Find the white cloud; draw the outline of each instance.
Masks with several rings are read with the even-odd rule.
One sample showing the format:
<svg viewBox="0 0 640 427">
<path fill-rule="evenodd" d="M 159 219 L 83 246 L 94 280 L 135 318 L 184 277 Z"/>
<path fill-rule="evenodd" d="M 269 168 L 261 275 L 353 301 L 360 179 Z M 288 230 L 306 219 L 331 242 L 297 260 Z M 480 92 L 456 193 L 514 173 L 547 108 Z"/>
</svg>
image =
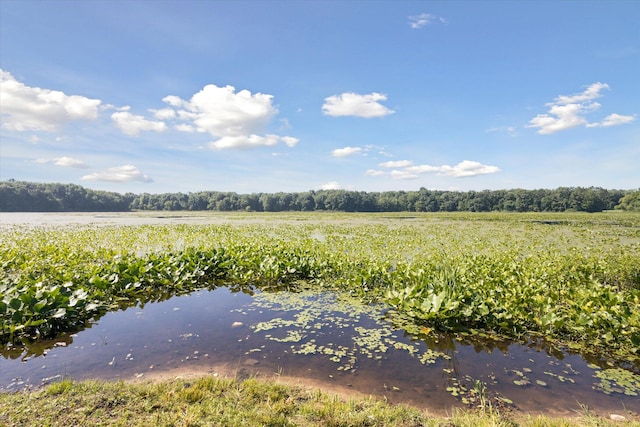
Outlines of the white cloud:
<svg viewBox="0 0 640 427">
<path fill-rule="evenodd" d="M 440 166 L 440 173 L 444 175 L 459 177 L 467 177 L 479 175 L 496 173 L 501 170 L 496 166 L 485 165 L 475 161 L 465 160 L 452 167 L 447 165 Z"/>
<path fill-rule="evenodd" d="M 247 90 L 242 90 L 235 94 L 235 87 L 230 86 L 220 87 L 211 84 L 206 86 L 192 97 L 190 101 L 183 104 L 188 115 L 197 127 L 205 130 L 215 137 L 248 135 L 260 132 L 277 113 L 277 109 L 272 104 L 272 96 L 260 93 L 252 94 Z"/>
<path fill-rule="evenodd" d="M 57 166 L 65 167 L 82 168 L 88 168 L 89 166 L 85 164 L 82 160 L 80 160 L 65 156 L 51 159 L 39 158 L 34 160 L 34 162 L 42 164 L 51 163 Z"/>
<path fill-rule="evenodd" d="M 386 168 L 401 168 L 408 167 L 414 164 L 412 163 L 414 162 L 407 160 L 400 160 L 398 161 L 391 161 L 380 163 L 379 166 Z"/>
<path fill-rule="evenodd" d="M 187 124 L 176 124 L 174 128 L 179 131 L 185 132 L 192 133 L 196 132 L 197 130 L 194 126 Z"/>
<path fill-rule="evenodd" d="M 601 107 L 599 103 L 591 103 L 589 104 L 579 104 L 553 105 L 549 110 L 549 114 L 545 114 L 539 115 L 530 120 L 528 127 L 539 127 L 538 134 L 551 134 L 560 131 L 583 125 L 588 125 L 588 121 L 582 115 Z"/>
<path fill-rule="evenodd" d="M 240 148 L 250 148 L 262 146 L 273 146 L 283 141 L 287 146 L 292 147 L 296 145 L 298 141 L 298 138 L 288 137 L 281 137 L 277 135 L 271 134 L 263 136 L 253 134 L 250 135 L 226 136 L 210 143 L 209 142 L 209 147 L 215 149 Z"/>
<path fill-rule="evenodd" d="M 299 139 L 294 137 L 286 136 L 282 137 L 280 137 L 280 140 L 284 142 L 287 146 L 292 147 L 296 146 L 299 141 Z"/>
<path fill-rule="evenodd" d="M 374 93 L 363 95 L 349 92 L 325 98 L 325 102 L 322 107 L 322 111 L 326 115 L 337 117 L 338 116 L 351 116 L 367 118 L 380 117 L 386 116 L 395 112 L 378 102 L 387 100 L 386 94 Z"/>
<path fill-rule="evenodd" d="M 205 86 L 189 100 L 184 100 L 176 96 L 166 96 L 163 101 L 178 110 L 168 108 L 153 111 L 157 117 L 176 118 L 184 123 L 174 125 L 175 130 L 187 132 L 205 132 L 217 139 L 208 145 L 215 149 L 245 148 L 263 146 L 271 146 L 281 142 L 290 147 L 295 146 L 299 140 L 291 136 L 262 135 L 271 121 L 278 113 L 277 108 L 272 104 L 273 95 L 258 93 L 253 94 L 247 90 L 241 90 L 237 92 L 233 86 L 220 87 L 210 84 Z"/>
<path fill-rule="evenodd" d="M 372 176 L 382 176 L 386 175 L 386 172 L 384 171 L 372 169 L 368 169 L 365 173 L 365 175 Z"/>
<path fill-rule="evenodd" d="M 176 111 L 170 108 L 164 108 L 162 109 L 156 110 L 152 109 L 150 110 L 153 114 L 156 119 L 163 120 L 170 120 L 175 118 L 176 116 Z"/>
<path fill-rule="evenodd" d="M 55 159 L 54 164 L 58 166 L 78 168 L 88 168 L 89 166 L 87 165 L 81 160 L 65 156 L 63 156 Z"/>
<path fill-rule="evenodd" d="M 581 93 L 573 95 L 559 95 L 553 102 L 546 104 L 549 108 L 548 113 L 538 115 L 530 120 L 528 127 L 533 128 L 538 128 L 538 134 L 550 134 L 561 131 L 580 126 L 590 127 L 611 126 L 629 123 L 636 119 L 634 116 L 625 116 L 618 114 L 612 114 L 606 117 L 602 123 L 590 123 L 585 116 L 599 109 L 601 105 L 593 100 L 602 96 L 601 91 L 609 88 L 608 84 L 598 82 L 591 85 Z"/>
<path fill-rule="evenodd" d="M 334 149 L 331 154 L 333 157 L 340 158 L 346 157 L 358 154 L 362 152 L 362 148 L 360 147 L 352 147 L 348 146 L 343 148 L 338 149 Z"/>
<path fill-rule="evenodd" d="M 385 167 L 394 167 L 398 168 L 389 172 L 378 170 L 370 169 L 365 172 L 365 175 L 372 176 L 389 176 L 394 179 L 417 179 L 420 175 L 428 173 L 435 173 L 442 176 L 463 177 L 469 177 L 478 175 L 489 174 L 500 172 L 500 169 L 496 166 L 485 165 L 476 161 L 465 160 L 453 166 L 447 165 L 434 166 L 432 165 L 412 165 L 412 162 L 408 161 L 389 162 L 381 163 L 380 166 Z"/>
<path fill-rule="evenodd" d="M 405 169 L 410 172 L 415 173 L 421 174 L 425 173 L 440 172 L 443 166 L 420 165 L 415 165 L 417 166 L 410 166 L 406 168 Z"/>
<path fill-rule="evenodd" d="M 123 182 L 139 181 L 144 183 L 154 181 L 149 176 L 144 174 L 132 165 L 124 165 L 122 166 L 109 168 L 103 171 L 90 174 L 82 177 L 81 180 L 96 181 Z"/>
<path fill-rule="evenodd" d="M 427 13 L 421 13 L 421 14 L 408 17 L 410 27 L 413 29 L 418 29 L 428 25 L 436 22 L 444 24 L 449 23 L 445 18 L 435 15 Z"/>
<path fill-rule="evenodd" d="M 0 108 L 2 115 L 2 127 L 10 130 L 21 131 L 43 131 L 52 132 L 57 130 L 67 122 L 75 120 L 95 120 L 98 116 L 98 109 L 102 100 L 88 98 L 76 95 L 66 95 L 64 92 L 27 86 L 16 80 L 10 73 L 0 69 Z"/>
<path fill-rule="evenodd" d="M 320 186 L 319 188 L 323 190 L 333 190 L 344 189 L 344 187 L 342 185 L 335 181 L 330 181 L 332 182 L 329 182 Z"/>
<path fill-rule="evenodd" d="M 613 126 L 630 123 L 634 121 L 636 117 L 631 115 L 622 115 L 614 113 L 606 117 L 601 124 L 601 126 L 606 127 Z"/>
<path fill-rule="evenodd" d="M 410 172 L 405 169 L 406 170 L 393 170 L 390 172 L 390 176 L 394 179 L 406 180 L 415 179 L 419 178 L 419 175 Z"/>
<path fill-rule="evenodd" d="M 137 135 L 142 131 L 149 131 L 162 132 L 167 130 L 167 126 L 164 122 L 158 121 L 150 121 L 139 115 L 134 115 L 127 111 L 113 113 L 111 116 L 117 127 L 121 129 L 125 134 L 133 136 Z"/>
<path fill-rule="evenodd" d="M 180 98 L 176 96 L 170 95 L 162 99 L 163 101 L 164 102 L 174 107 L 182 107 L 187 104 Z"/>
<path fill-rule="evenodd" d="M 604 89 L 609 89 L 608 84 L 597 82 L 591 85 L 581 93 L 569 96 L 563 95 L 558 96 L 553 104 L 559 105 L 566 104 L 581 103 L 589 101 L 601 97 L 600 91 Z"/>
</svg>

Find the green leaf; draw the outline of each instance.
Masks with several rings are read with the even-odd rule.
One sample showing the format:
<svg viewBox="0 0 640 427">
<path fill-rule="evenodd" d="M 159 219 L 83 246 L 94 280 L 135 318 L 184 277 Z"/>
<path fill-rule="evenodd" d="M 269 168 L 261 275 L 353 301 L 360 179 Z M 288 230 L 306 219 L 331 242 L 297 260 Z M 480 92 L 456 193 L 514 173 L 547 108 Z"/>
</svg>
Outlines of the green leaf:
<svg viewBox="0 0 640 427">
<path fill-rule="evenodd" d="M 14 298 L 10 300 L 9 305 L 9 306 L 15 310 L 19 310 L 22 307 L 23 303 L 19 298 Z"/>
<path fill-rule="evenodd" d="M 440 293 L 432 296 L 432 312 L 439 312 L 442 304 L 444 301 L 446 296 L 446 292 L 444 291 Z"/>
<path fill-rule="evenodd" d="M 64 308 L 60 308 L 56 310 L 50 317 L 55 318 L 63 318 L 66 314 L 66 309 Z"/>
</svg>

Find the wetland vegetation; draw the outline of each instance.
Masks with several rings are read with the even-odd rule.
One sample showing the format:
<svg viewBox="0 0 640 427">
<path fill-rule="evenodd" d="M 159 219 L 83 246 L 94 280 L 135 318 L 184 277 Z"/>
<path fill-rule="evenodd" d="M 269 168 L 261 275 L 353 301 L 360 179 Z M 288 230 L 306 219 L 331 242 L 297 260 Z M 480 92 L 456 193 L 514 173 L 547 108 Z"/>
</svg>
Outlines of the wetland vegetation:
<svg viewBox="0 0 640 427">
<path fill-rule="evenodd" d="M 4 354 L 38 353 L 41 340 L 89 326 L 108 312 L 190 293 L 198 289 L 226 286 L 257 294 L 262 308 L 277 305 L 298 306 L 300 312 L 293 319 L 275 318 L 252 326 L 252 331 L 262 333 L 270 340 L 290 345 L 293 354 L 318 353 L 336 361 L 341 370 L 353 370 L 356 357 L 375 357 L 392 347 L 413 354 L 425 365 L 446 356 L 437 351 L 422 351 L 398 340 L 385 328 L 358 326 L 350 344 L 322 345 L 295 332 L 314 327 L 313 319 L 322 319 L 322 314 L 301 299 L 285 299 L 308 291 L 346 294 L 368 307 L 379 307 L 392 325 L 423 341 L 443 339 L 444 334 L 453 334 L 460 343 L 493 340 L 499 348 L 502 339 L 526 343 L 544 342 L 547 348 L 584 354 L 596 369 L 595 386 L 604 394 L 634 396 L 640 393 L 640 215 L 617 212 L 596 214 L 508 214 L 504 213 L 442 214 L 237 213 L 233 214 L 191 213 L 173 224 L 114 225 L 94 224 L 55 226 L 4 225 L 0 233 L 0 291 L 1 339 Z M 571 375 L 549 369 L 537 378 L 524 368 L 507 371 L 516 386 L 546 386 L 548 381 L 571 381 Z M 477 407 L 486 384 L 471 379 L 465 384 L 453 381 L 450 392 L 463 401 Z M 349 313 L 358 313 L 356 307 L 341 316 L 323 319 L 335 325 L 349 321 Z M 336 313 L 336 302 L 330 297 L 324 302 Z M 295 323 L 296 329 L 277 329 Z M 150 214 L 129 214 L 140 219 Z"/>
</svg>

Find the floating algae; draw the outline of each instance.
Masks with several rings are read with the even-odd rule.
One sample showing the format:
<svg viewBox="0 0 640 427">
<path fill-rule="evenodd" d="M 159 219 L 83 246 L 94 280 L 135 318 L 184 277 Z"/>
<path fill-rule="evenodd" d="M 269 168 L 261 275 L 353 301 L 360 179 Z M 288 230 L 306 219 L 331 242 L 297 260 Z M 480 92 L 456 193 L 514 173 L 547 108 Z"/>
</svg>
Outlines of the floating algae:
<svg viewBox="0 0 640 427">
<path fill-rule="evenodd" d="M 620 368 L 614 368 L 610 369 L 600 369 L 596 370 L 593 376 L 599 379 L 599 382 L 595 384 L 597 390 L 599 390 L 607 394 L 618 393 L 630 396 L 638 396 L 640 393 L 640 377 L 639 377 L 631 372 Z"/>
<path fill-rule="evenodd" d="M 419 333 L 406 334 L 397 327 L 387 307 L 381 304 L 365 304 L 346 293 L 324 292 L 306 290 L 299 292 L 263 292 L 255 295 L 252 303 L 242 309 L 242 313 L 270 311 L 274 317 L 250 325 L 251 331 L 269 341 L 289 344 L 287 352 L 297 355 L 319 355 L 336 364 L 336 370 L 348 373 L 356 373 L 363 361 L 383 362 L 394 353 L 404 353 L 424 365 L 433 365 L 440 361 L 446 362 L 441 368 L 445 384 L 444 389 L 452 396 L 469 406 L 482 406 L 492 401 L 501 405 L 513 405 L 513 401 L 498 390 L 508 383 L 522 390 L 544 389 L 556 390 L 559 384 L 574 385 L 581 374 L 571 364 L 549 357 L 545 367 L 531 365 L 539 362 L 530 357 L 526 359 L 530 366 L 512 366 L 503 368 L 502 381 L 498 381 L 494 371 L 483 375 L 465 375 L 456 368 L 458 351 L 455 343 L 448 347 L 444 341 L 435 346 L 424 344 L 433 341 L 437 343 L 443 337 L 436 331 L 423 327 L 417 329 Z M 594 366 L 590 366 L 599 382 L 593 385 L 593 390 L 608 394 L 619 393 L 635 397 L 640 391 L 640 382 L 636 374 L 622 369 L 599 370 Z M 387 388 L 385 383 L 385 390 L 397 391 L 391 385 Z M 509 352 L 501 349 L 505 356 Z"/>
<path fill-rule="evenodd" d="M 274 293 L 263 292 L 254 296 L 254 300 L 249 310 L 267 309 L 277 312 L 282 312 L 282 316 L 254 324 L 250 328 L 256 333 L 268 331 L 264 336 L 268 340 L 279 342 L 291 342 L 291 352 L 299 355 L 320 354 L 328 356 L 331 361 L 339 364 L 337 371 L 356 371 L 359 358 L 382 360 L 392 350 L 403 351 L 416 358 L 423 364 L 434 364 L 439 358 L 450 359 L 448 354 L 430 349 L 421 350 L 418 345 L 399 340 L 390 321 L 384 317 L 386 310 L 384 306 L 379 304 L 366 305 L 346 294 L 328 293 L 321 293 L 310 291 L 304 291 L 297 293 L 284 292 Z M 373 327 L 361 326 L 362 318 L 371 319 L 376 323 Z M 324 342 L 334 336 L 347 341 L 347 343 Z M 352 335 L 345 337 L 340 330 L 348 328 L 353 331 Z M 318 344 L 322 336 L 322 344 Z"/>
</svg>

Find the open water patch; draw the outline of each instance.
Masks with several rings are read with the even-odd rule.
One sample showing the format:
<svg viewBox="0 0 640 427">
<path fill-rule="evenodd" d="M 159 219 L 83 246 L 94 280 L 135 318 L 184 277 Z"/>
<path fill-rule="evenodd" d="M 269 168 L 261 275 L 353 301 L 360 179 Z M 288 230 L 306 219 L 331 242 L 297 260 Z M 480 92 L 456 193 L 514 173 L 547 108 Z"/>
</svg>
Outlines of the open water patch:
<svg viewBox="0 0 640 427">
<path fill-rule="evenodd" d="M 346 294 L 314 291 L 290 292 L 245 292 L 219 287 L 107 314 L 85 330 L 33 345 L 27 350 L 9 347 L 2 349 L 0 361 L 0 391 L 10 391 L 39 386 L 62 378 L 119 380 L 144 379 L 163 373 L 194 372 L 205 374 L 232 373 L 241 378 L 253 375 L 266 377 L 287 376 L 310 380 L 317 384 L 384 397 L 391 402 L 401 402 L 442 410 L 461 405 L 477 406 L 491 403 L 533 412 L 571 412 L 585 405 L 593 410 L 640 413 L 640 376 L 637 371 L 605 363 L 598 366 L 578 355 L 551 348 L 543 343 L 518 343 L 506 341 L 483 342 L 478 338 L 458 338 L 425 329 L 419 336 L 396 328 L 384 305 L 364 305 Z"/>
</svg>

